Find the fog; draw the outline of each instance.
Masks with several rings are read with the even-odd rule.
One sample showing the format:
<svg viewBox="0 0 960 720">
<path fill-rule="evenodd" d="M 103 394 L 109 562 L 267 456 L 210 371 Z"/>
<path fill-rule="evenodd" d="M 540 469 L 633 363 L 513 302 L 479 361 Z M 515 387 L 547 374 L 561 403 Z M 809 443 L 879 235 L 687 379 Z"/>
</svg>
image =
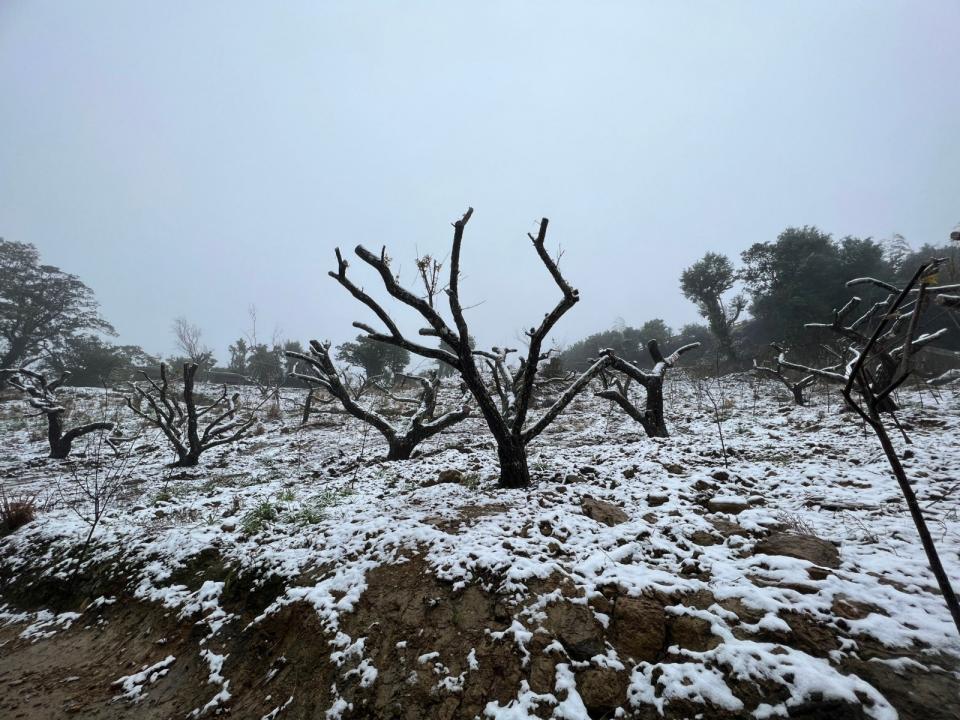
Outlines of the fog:
<svg viewBox="0 0 960 720">
<path fill-rule="evenodd" d="M 223 363 L 228 344 L 249 328 L 247 308 L 257 305 L 261 336 L 344 340 L 358 334 L 350 322 L 376 320 L 326 274 L 335 267 L 334 247 L 386 246 L 403 281 L 412 285 L 417 253 L 446 257 L 455 219 L 474 206 L 464 245 L 462 293 L 478 344 L 512 343 L 560 298 L 525 234 L 550 217 L 549 248 L 563 250 L 561 268 L 582 297 L 552 336 L 565 345 L 623 319 L 631 325 L 659 316 L 675 327 L 698 319 L 695 307 L 679 292 L 678 274 L 710 249 L 736 257 L 752 243 L 774 240 L 786 226 L 812 224 L 836 235 L 884 238 L 900 232 L 914 245 L 943 241 L 960 219 L 960 5 L 955 2 L 685 3 L 281 3 L 6 2 L 0 8 L 0 237 L 36 245 L 45 261 L 77 274 L 93 289 L 122 340 L 163 355 L 174 351 L 170 320 L 182 314 L 201 327 Z M 376 274 L 354 256 L 349 273 L 364 288 L 380 290 Z"/>
</svg>

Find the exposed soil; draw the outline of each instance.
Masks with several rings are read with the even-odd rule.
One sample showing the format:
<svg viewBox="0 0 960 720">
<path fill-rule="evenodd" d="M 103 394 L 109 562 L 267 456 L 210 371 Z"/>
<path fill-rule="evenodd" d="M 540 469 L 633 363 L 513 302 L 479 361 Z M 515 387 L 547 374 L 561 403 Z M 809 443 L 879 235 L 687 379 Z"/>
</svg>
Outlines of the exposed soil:
<svg viewBox="0 0 960 720">
<path fill-rule="evenodd" d="M 247 596 L 252 584 L 236 578 L 225 609 L 238 615 L 211 639 L 201 613 L 185 621 L 173 610 L 123 597 L 111 604 L 87 607 L 73 625 L 44 639 L 20 638 L 25 622 L 0 627 L 0 716 L 38 720 L 68 717 L 156 719 L 187 716 L 205 705 L 220 691 L 200 653 L 207 649 L 226 656 L 221 672 L 229 681 L 230 700 L 215 709 L 239 718 L 317 718 L 342 698 L 343 718 L 471 718 L 482 716 L 488 702 L 509 703 L 525 682 L 534 693 L 555 693 L 556 665 L 562 661 L 575 667 L 577 689 L 592 718 L 612 717 L 622 707 L 629 718 L 661 717 L 652 705 L 631 706 L 628 702 L 629 671 L 595 666 L 588 661 L 611 645 L 622 659 L 651 663 L 671 657 L 671 646 L 702 652 L 720 644 L 704 620 L 663 610 L 668 604 L 704 608 L 716 602 L 710 594 L 621 596 L 613 586 L 587 604 L 569 584 L 556 577 L 541 582 L 533 598 L 551 594 L 552 601 L 539 607 L 492 593 L 475 584 L 458 591 L 433 577 L 424 561 L 414 556 L 408 562 L 374 568 L 368 573 L 368 585 L 354 611 L 343 616 L 340 630 L 355 641 L 362 638 L 362 653 L 340 645 L 309 602 L 292 602 L 250 624 L 269 595 Z M 960 718 L 956 703 L 958 686 L 948 658 L 888 651 L 862 643 L 858 660 L 848 660 L 843 667 L 880 689 L 905 720 L 944 720 Z M 801 614 L 788 618 L 791 630 L 754 637 L 822 656 L 838 646 L 830 629 Z M 725 682 L 748 709 L 785 699 L 776 683 L 758 684 L 728 675 Z M 862 705 L 825 700 L 790 709 L 792 718 L 866 718 Z M 165 674 L 145 686 L 138 703 L 116 698 L 121 692 L 115 681 L 174 656 Z M 673 701 L 665 707 L 665 717 L 733 718 L 744 715 L 705 705 Z M 216 558 L 199 558 L 186 576 L 217 572 Z M 522 647 L 510 630 L 518 620 L 533 636 Z M 870 610 L 848 603 L 836 610 L 853 618 Z M 897 667 L 869 659 L 911 657 Z M 750 612 L 734 603 L 727 608 L 754 622 Z M 550 718 L 551 706 L 542 704 L 537 713 Z M 371 666 L 378 671 L 371 682 L 368 675 Z"/>
</svg>

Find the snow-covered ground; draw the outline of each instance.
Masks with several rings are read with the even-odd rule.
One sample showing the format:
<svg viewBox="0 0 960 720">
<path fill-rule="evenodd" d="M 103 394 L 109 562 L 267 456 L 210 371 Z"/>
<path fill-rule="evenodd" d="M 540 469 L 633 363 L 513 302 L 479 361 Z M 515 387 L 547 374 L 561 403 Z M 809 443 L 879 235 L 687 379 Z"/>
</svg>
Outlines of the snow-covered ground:
<svg viewBox="0 0 960 720">
<path fill-rule="evenodd" d="M 123 488 L 96 529 L 86 565 L 123 565 L 130 595 L 202 621 L 204 638 L 197 652 L 209 673 L 209 696 L 196 715 L 231 709 L 240 718 L 224 637 L 248 632 L 289 606 L 307 603 L 321 622 L 339 676 L 327 693 L 326 717 L 358 717 L 359 697 L 373 695 L 384 671 L 349 618 L 363 599 L 373 569 L 418 561 L 455 595 L 475 585 L 507 602 L 510 615 L 488 631 L 491 643 L 509 646 L 523 672 L 512 696 L 486 699 L 477 715 L 491 718 L 632 716 L 701 706 L 707 717 L 777 717 L 830 700 L 860 705 L 868 718 L 897 718 L 896 697 L 852 668 L 874 663 L 901 675 L 935 670 L 948 678 L 957 702 L 959 641 L 897 487 L 874 435 L 821 389 L 814 389 L 809 407 L 795 407 L 771 385 L 742 376 L 706 381 L 721 406 L 720 426 L 702 387 L 689 380 L 667 381 L 666 408 L 671 438 L 647 439 L 633 420 L 586 393 L 529 450 L 535 485 L 525 491 L 497 489 L 495 448 L 481 419 L 473 418 L 423 444 L 413 460 L 387 463 L 382 436 L 347 415 L 324 414 L 300 428 L 297 392 L 286 392 L 283 417 L 262 421 L 256 433 L 236 445 L 209 451 L 196 469 L 169 469 L 173 454 L 153 429 L 144 429 L 129 459 L 100 447 L 101 465 L 118 473 Z M 70 578 L 93 511 L 76 490 L 93 479 L 96 439 L 79 443 L 72 461 L 46 460 L 39 418 L 21 423 L 19 401 L 0 402 L 0 476 L 7 494 L 36 493 L 43 509 L 36 521 L 0 541 L 0 562 L 11 585 L 48 573 Z M 960 398 L 949 385 L 934 392 L 903 392 L 899 417 L 913 444 L 896 438 L 952 580 L 960 587 L 960 448 Z M 245 618 L 221 601 L 223 579 L 183 583 L 181 570 L 202 553 L 215 553 L 224 566 L 268 580 L 276 594 L 255 617 Z M 411 636 L 418 663 L 432 669 L 436 696 L 464 694 L 485 658 L 474 646 L 431 648 Z M 7 605 L 2 618 L 23 628 L 21 641 L 42 641 L 78 622 L 75 607 L 59 615 Z M 135 705 L 180 659 L 160 654 L 155 664 L 116 677 L 115 694 Z M 624 682 L 622 698 L 610 702 L 583 688 L 589 672 L 611 673 Z M 649 628 L 626 625 L 628 600 L 654 600 L 664 616 Z M 560 607 L 587 610 L 597 636 L 580 643 Z M 94 415 L 104 400 L 97 390 L 81 390 L 76 403 Z M 276 697 L 274 718 L 296 707 L 296 693 Z M 439 472 L 462 470 L 461 482 L 436 484 Z M 549 688 L 532 679 L 549 658 Z M 645 656 L 637 647 L 646 632 L 654 649 Z M 809 627 L 824 629 L 831 641 L 819 643 Z"/>
</svg>

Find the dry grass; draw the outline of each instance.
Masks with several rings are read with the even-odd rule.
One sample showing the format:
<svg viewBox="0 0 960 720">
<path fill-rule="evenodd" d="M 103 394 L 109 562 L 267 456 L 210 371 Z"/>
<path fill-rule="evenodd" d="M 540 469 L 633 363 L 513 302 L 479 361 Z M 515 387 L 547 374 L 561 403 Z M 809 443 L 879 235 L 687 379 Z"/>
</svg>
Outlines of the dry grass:
<svg viewBox="0 0 960 720">
<path fill-rule="evenodd" d="M 36 495 L 28 495 L 8 496 L 1 486 L 0 488 L 0 536 L 9 535 L 35 519 L 37 510 L 36 503 Z"/>
</svg>

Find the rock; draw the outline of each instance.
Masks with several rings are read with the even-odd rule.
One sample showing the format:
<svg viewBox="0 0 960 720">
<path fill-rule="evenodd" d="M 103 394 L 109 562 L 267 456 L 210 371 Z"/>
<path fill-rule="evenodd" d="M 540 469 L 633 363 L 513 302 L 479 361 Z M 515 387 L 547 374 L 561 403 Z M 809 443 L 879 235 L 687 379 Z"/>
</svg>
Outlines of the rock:
<svg viewBox="0 0 960 720">
<path fill-rule="evenodd" d="M 555 676 L 556 660 L 552 658 L 541 655 L 532 657 L 530 668 L 529 683 L 532 691 L 538 693 L 553 693 L 555 685 Z"/>
<path fill-rule="evenodd" d="M 564 478 L 564 483 L 569 484 L 582 482 L 584 479 L 581 475 L 577 474 L 567 474 Z"/>
<path fill-rule="evenodd" d="M 632 468 L 627 468 L 623 470 L 622 474 L 625 479 L 631 479 L 635 477 L 638 471 L 636 467 L 630 467 Z"/>
<path fill-rule="evenodd" d="M 598 471 L 595 467 L 585 465 L 581 467 L 579 471 L 583 475 L 595 475 L 593 476 L 600 475 Z"/>
<path fill-rule="evenodd" d="M 587 497 L 582 500 L 581 505 L 582 510 L 585 515 L 596 521 L 610 526 L 614 526 L 629 520 L 629 516 L 620 508 L 608 502 Z"/>
<path fill-rule="evenodd" d="M 721 518 L 711 519 L 710 521 L 713 526 L 725 537 L 735 536 L 733 535 L 746 536 L 750 533 L 744 528 L 738 524 Z"/>
<path fill-rule="evenodd" d="M 823 568 L 815 566 L 807 568 L 807 574 L 810 579 L 816 581 L 821 581 L 826 579 L 830 575 L 829 571 Z"/>
<path fill-rule="evenodd" d="M 703 652 L 717 647 L 720 643 L 720 638 L 712 633 L 710 623 L 704 619 L 687 615 L 679 615 L 671 622 L 671 631 L 672 643 L 677 645 L 681 648 L 697 652 Z"/>
<path fill-rule="evenodd" d="M 560 602 L 549 607 L 545 628 L 558 639 L 572 659 L 586 662 L 596 655 L 605 653 L 603 629 L 588 606 L 575 604 L 568 602 Z"/>
<path fill-rule="evenodd" d="M 839 617 L 852 620 L 860 620 L 873 613 L 885 614 L 882 609 L 876 606 L 858 601 L 840 594 L 835 596 L 831 606 L 832 613 Z"/>
<path fill-rule="evenodd" d="M 662 465 L 666 471 L 670 474 L 676 475 L 683 474 L 685 470 L 683 466 L 676 463 L 666 463 Z"/>
<path fill-rule="evenodd" d="M 592 667 L 576 673 L 576 688 L 584 704 L 593 717 L 605 716 L 612 717 L 617 708 L 625 704 L 629 679 L 628 675 L 607 667 Z"/>
<path fill-rule="evenodd" d="M 669 501 L 669 495 L 663 494 L 649 494 L 646 499 L 647 502 L 650 507 L 657 507 L 664 504 Z"/>
<path fill-rule="evenodd" d="M 803 535 L 791 533 L 774 533 L 756 544 L 753 554 L 781 555 L 805 560 L 815 565 L 835 569 L 839 567 L 840 562 L 839 553 L 836 547 L 830 542 L 811 535 Z"/>
<path fill-rule="evenodd" d="M 662 605 L 654 599 L 646 596 L 636 597 L 621 596 L 616 599 L 612 617 L 611 632 L 616 647 L 621 658 L 630 657 L 636 662 L 654 662 L 663 648 L 666 636 L 666 624 Z"/>
<path fill-rule="evenodd" d="M 440 484 L 453 483 L 457 484 L 463 482 L 464 478 L 463 472 L 457 469 L 444 469 L 439 472 L 436 479 L 425 482 L 423 486 L 428 487 Z"/>
<path fill-rule="evenodd" d="M 709 532 L 702 530 L 697 530 L 690 535 L 690 540 L 694 543 L 701 546 L 712 546 L 722 542 Z"/>
<path fill-rule="evenodd" d="M 237 529 L 237 524 L 234 519 L 225 520 L 221 525 L 220 528 L 223 532 L 233 532 Z"/>
<path fill-rule="evenodd" d="M 748 502 L 740 497 L 732 496 L 717 496 L 708 500 L 707 507 L 710 512 L 721 513 L 737 514 L 751 507 Z"/>
<path fill-rule="evenodd" d="M 708 491 L 716 490 L 717 486 L 715 484 L 705 480 L 701 478 L 695 481 L 693 485 L 694 489 L 701 492 Z"/>
<path fill-rule="evenodd" d="M 761 506 L 766 504 L 766 500 L 763 496 L 759 495 L 753 495 L 747 498 L 747 502 L 752 506 Z"/>
<path fill-rule="evenodd" d="M 720 482 L 724 482 L 729 480 L 729 473 L 723 470 L 719 470 L 712 473 L 711 476 L 714 479 Z"/>
</svg>

